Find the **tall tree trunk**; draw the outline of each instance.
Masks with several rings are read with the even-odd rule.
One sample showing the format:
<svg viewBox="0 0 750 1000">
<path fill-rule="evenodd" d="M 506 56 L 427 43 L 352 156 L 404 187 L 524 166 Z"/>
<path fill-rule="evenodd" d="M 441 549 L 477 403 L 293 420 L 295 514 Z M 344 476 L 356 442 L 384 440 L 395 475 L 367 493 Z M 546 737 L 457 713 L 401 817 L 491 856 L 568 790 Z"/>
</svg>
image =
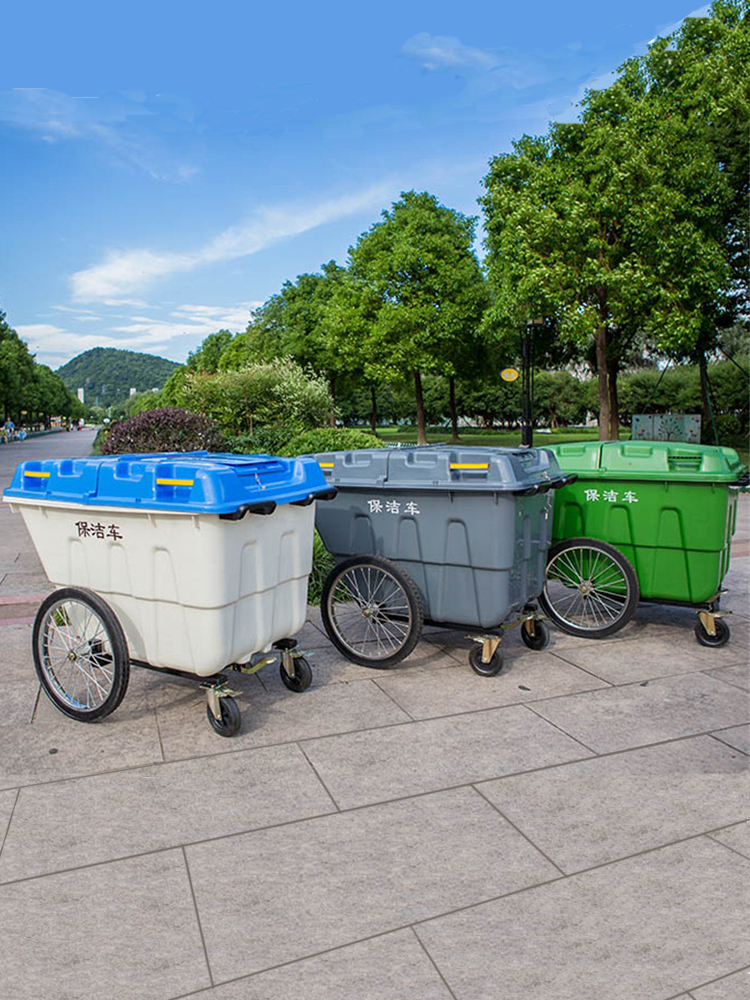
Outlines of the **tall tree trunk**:
<svg viewBox="0 0 750 1000">
<path fill-rule="evenodd" d="M 700 385 L 702 408 L 701 439 L 704 443 L 713 442 L 715 438 L 712 417 L 712 412 L 710 400 L 707 366 L 705 352 L 701 350 L 698 356 L 698 363 L 700 378 Z"/>
<path fill-rule="evenodd" d="M 454 376 L 449 376 L 449 408 L 452 431 L 452 436 L 451 440 L 455 443 L 459 442 L 458 420 L 456 404 L 455 389 L 455 380 Z"/>
<path fill-rule="evenodd" d="M 420 371 L 416 369 L 414 371 L 414 380 L 417 422 L 417 444 L 422 445 L 427 445 L 426 430 L 426 423 L 422 383 Z"/>
<path fill-rule="evenodd" d="M 618 359 L 608 356 L 607 361 L 607 372 L 609 407 L 609 440 L 619 440 L 619 401 L 617 387 L 617 378 L 619 367 Z"/>
<path fill-rule="evenodd" d="M 335 410 L 336 402 L 336 381 L 335 376 L 331 375 L 329 378 L 329 388 L 331 396 L 332 404 L 329 416 L 329 426 L 334 427 L 336 426 L 336 414 Z"/>
<path fill-rule="evenodd" d="M 373 434 L 377 433 L 378 416 L 377 405 L 377 394 L 375 385 L 374 384 L 370 386 L 371 401 L 370 426 Z"/>
<path fill-rule="evenodd" d="M 598 418 L 599 440 L 608 440 L 608 434 L 611 420 L 610 409 L 610 397 L 608 389 L 607 340 L 607 327 L 604 323 L 597 330 L 595 337 L 599 411 Z"/>
</svg>

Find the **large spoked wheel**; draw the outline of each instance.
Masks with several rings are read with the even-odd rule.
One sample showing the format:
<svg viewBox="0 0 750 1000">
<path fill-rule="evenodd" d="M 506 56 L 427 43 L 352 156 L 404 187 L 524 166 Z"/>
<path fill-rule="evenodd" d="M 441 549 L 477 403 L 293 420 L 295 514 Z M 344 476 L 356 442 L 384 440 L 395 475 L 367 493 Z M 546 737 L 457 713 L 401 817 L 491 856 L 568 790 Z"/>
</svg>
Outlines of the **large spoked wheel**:
<svg viewBox="0 0 750 1000">
<path fill-rule="evenodd" d="M 546 614 L 561 630 L 573 635 L 591 638 L 603 638 L 617 632 L 632 618 L 639 600 L 639 584 L 634 570 L 628 559 L 612 545 L 592 538 L 572 538 L 559 543 L 550 549 L 544 587 L 539 599 Z"/>
<path fill-rule="evenodd" d="M 352 662 L 375 668 L 387 668 L 401 661 L 412 652 L 420 637 L 424 619 L 421 598 L 412 580 L 391 561 L 377 556 L 358 556 L 343 561 L 330 573 L 324 585 L 321 603 L 322 620 L 329 637 L 338 650 Z"/>
<path fill-rule="evenodd" d="M 75 588 L 64 588 L 48 596 L 39 609 L 33 627 L 33 654 L 35 669 L 44 691 L 60 712 L 79 721 L 92 722 L 103 718 L 115 710 L 124 696 L 129 681 L 129 654 L 123 631 L 115 615 L 106 603 L 92 591 Z"/>
</svg>

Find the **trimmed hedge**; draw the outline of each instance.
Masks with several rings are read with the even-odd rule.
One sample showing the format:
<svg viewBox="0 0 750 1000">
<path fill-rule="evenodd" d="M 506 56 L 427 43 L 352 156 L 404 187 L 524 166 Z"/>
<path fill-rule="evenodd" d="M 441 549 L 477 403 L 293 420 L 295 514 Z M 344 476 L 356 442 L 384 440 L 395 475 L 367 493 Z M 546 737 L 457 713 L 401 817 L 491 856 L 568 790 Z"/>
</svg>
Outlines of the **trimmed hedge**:
<svg viewBox="0 0 750 1000">
<path fill-rule="evenodd" d="M 282 456 L 291 457 L 306 454 L 333 451 L 345 451 L 366 448 L 382 448 L 386 445 L 376 436 L 368 432 L 351 428 L 339 428 L 327 427 L 300 432 L 291 438 L 277 453 Z"/>
</svg>

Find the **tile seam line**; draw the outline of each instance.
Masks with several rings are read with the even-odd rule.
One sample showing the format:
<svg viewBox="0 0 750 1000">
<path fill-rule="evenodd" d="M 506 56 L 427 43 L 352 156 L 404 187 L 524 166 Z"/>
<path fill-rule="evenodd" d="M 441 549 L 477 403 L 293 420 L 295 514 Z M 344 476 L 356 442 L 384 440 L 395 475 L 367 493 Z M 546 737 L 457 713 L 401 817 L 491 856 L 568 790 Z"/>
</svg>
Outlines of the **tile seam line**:
<svg viewBox="0 0 750 1000">
<path fill-rule="evenodd" d="M 296 745 L 299 751 L 313 772 L 316 778 L 330 799 L 337 813 L 341 813 L 342 809 L 324 781 L 315 765 L 309 757 L 301 743 L 298 742 Z"/>
<path fill-rule="evenodd" d="M 526 708 L 528 703 L 510 703 L 510 704 L 429 717 L 401 720 L 383 725 L 344 730 L 308 737 L 299 737 L 251 746 L 217 751 L 146 762 L 123 767 L 53 778 L 42 781 L 8 785 L 9 789 L 20 787 L 34 787 L 71 780 L 76 780 L 137 770 L 163 764 L 175 764 L 193 760 L 200 760 L 288 746 L 368 732 L 376 732 L 414 724 L 420 724 L 449 719 L 514 708 Z M 545 723 L 554 726 L 554 724 L 539 716 Z M 589 751 L 591 756 L 601 756 L 593 751 Z M 158 718 L 159 709 L 153 711 Z M 0 791 L 6 790 L 0 787 Z"/>
<path fill-rule="evenodd" d="M 212 987 L 203 988 L 199 990 L 169 998 L 169 1000 L 189 1000 L 220 988 L 249 980 L 268 973 L 303 963 L 307 961 L 322 957 L 395 934 L 411 931 L 415 933 L 412 924 L 406 924 L 369 935 L 293 959 L 224 980 L 219 981 Z"/>
<path fill-rule="evenodd" d="M 647 743 L 623 747 L 613 750 L 597 751 L 588 747 L 579 740 L 536 711 L 530 705 L 526 707 L 541 719 L 558 729 L 562 733 L 589 750 L 592 758 L 601 758 L 627 752 L 679 742 L 704 736 L 712 737 L 715 733 L 734 728 L 747 723 L 734 723 L 728 726 L 699 731 L 654 741 Z M 729 749 L 738 750 L 734 746 Z"/>
<path fill-rule="evenodd" d="M 702 983 L 698 986 L 691 986 L 687 992 L 692 998 L 692 992 L 713 984 L 718 983 L 733 976 L 743 972 L 750 972 L 750 964 L 709 981 Z"/>
<path fill-rule="evenodd" d="M 750 749 L 746 751 L 729 743 L 718 735 L 711 733 L 711 737 L 716 741 L 723 745 L 745 756 L 750 757 Z M 721 730 L 716 732 L 722 732 Z"/>
<path fill-rule="evenodd" d="M 750 860 L 750 855 L 742 853 L 739 849 L 730 845 L 726 844 L 719 840 L 714 835 L 722 830 L 714 830 L 704 834 L 711 840 L 718 845 L 730 851 L 747 860 Z M 734 826 L 740 825 L 745 822 L 750 822 L 750 816 L 748 819 L 742 820 L 737 824 L 732 824 L 722 829 L 726 830 L 730 829 Z"/>
<path fill-rule="evenodd" d="M 410 926 L 411 933 L 416 940 L 442 982 L 450 996 L 453 1000 L 457 1000 L 455 994 L 451 988 L 435 960 L 418 934 L 415 926 Z"/>
<path fill-rule="evenodd" d="M 204 958 L 209 979 L 210 989 L 214 987 L 215 983 L 209 959 L 207 947 L 194 888 L 188 860 L 184 846 L 181 846 L 181 852 L 194 909 L 195 917 L 199 932 L 204 954 Z"/>
<path fill-rule="evenodd" d="M 396 707 L 407 716 L 408 722 L 417 722 L 418 720 L 405 708 L 400 704 L 392 694 L 382 688 L 377 678 L 373 678 L 372 682 L 377 689 Z"/>
<path fill-rule="evenodd" d="M 153 713 L 154 724 L 156 731 L 161 757 L 161 761 L 151 766 L 158 766 L 162 763 L 166 763 L 165 751 L 158 717 L 158 713 L 154 708 Z"/>
<path fill-rule="evenodd" d="M 195 756 L 153 761 L 115 769 L 60 777 L 38 782 L 24 783 L 12 783 L 5 787 L 0 787 L 0 792 L 16 789 L 33 789 L 61 783 L 135 772 L 148 768 L 205 760 L 280 747 L 299 746 L 317 741 L 385 730 L 409 724 L 404 722 L 383 726 L 342 732 L 245 748 Z M 715 733 L 724 730 L 710 730 L 673 737 L 658 741 L 618 749 L 599 752 L 591 750 L 553 723 L 541 716 L 537 717 L 588 751 L 587 755 L 534 768 L 506 773 L 486 778 L 475 778 L 466 782 L 384 800 L 376 800 L 361 806 L 344 808 L 340 811 L 349 811 L 358 808 L 416 797 L 479 783 L 529 774 L 574 764 L 584 763 L 704 737 L 713 737 Z M 428 722 L 451 718 L 455 716 L 441 716 L 434 719 L 418 720 L 414 722 Z M 727 748 L 742 753 L 734 747 L 719 740 Z M 489 709 L 460 715 L 478 714 L 482 711 L 493 711 Z M 737 726 L 724 727 L 731 730 Z"/>
<path fill-rule="evenodd" d="M 550 725 L 563 735 L 572 740 L 586 750 L 591 757 L 600 757 L 602 754 L 590 747 L 577 737 L 573 736 L 556 723 L 544 717 L 541 713 L 537 711 L 529 704 L 525 705 L 534 716 Z"/>
<path fill-rule="evenodd" d="M 0 882 L 0 890 L 4 887 L 101 867 L 107 865 L 153 856 L 171 851 L 180 850 L 184 852 L 192 848 L 240 837 L 291 827 L 302 823 L 355 813 L 366 809 L 458 790 L 469 789 L 480 795 L 488 804 L 557 869 L 561 872 L 560 876 L 538 883 L 540 885 L 579 875 L 703 837 L 711 839 L 717 846 L 725 848 L 748 860 L 747 856 L 714 839 L 712 835 L 732 828 L 750 819 L 731 822 L 722 826 L 654 846 L 632 854 L 614 858 L 586 868 L 566 873 L 540 850 L 483 795 L 471 783 L 443 789 L 435 790 L 411 796 L 358 806 L 333 812 L 317 813 L 292 820 L 191 841 L 159 847 L 77 866 L 50 871 Z"/>
<path fill-rule="evenodd" d="M 548 647 L 543 651 L 547 652 L 566 665 L 571 666 L 595 680 L 600 681 L 603 686 L 611 688 L 622 686 L 609 681 L 597 674 L 590 668 L 579 665 L 560 652 L 555 652 L 554 647 Z"/>
<path fill-rule="evenodd" d="M 2 852 L 6 842 L 20 794 L 20 788 L 16 789 L 16 794 L 3 838 L 0 844 L 0 859 L 2 856 Z"/>
<path fill-rule="evenodd" d="M 723 669 L 725 667 L 720 667 L 718 668 L 708 668 L 705 670 L 699 672 L 707 676 L 713 677 L 711 679 L 717 680 L 721 683 L 740 691 L 742 691 L 746 694 L 748 693 L 748 689 L 743 687 L 738 684 L 720 677 L 715 677 L 711 671 Z M 744 666 L 747 664 L 729 664 L 725 666 L 729 668 L 733 666 Z"/>
<path fill-rule="evenodd" d="M 505 822 L 517 832 L 520 836 L 564 877 L 568 874 L 543 850 L 535 843 L 531 839 L 519 826 L 503 813 L 501 809 L 486 796 L 476 785 L 471 785 L 475 792 L 492 808 L 496 811 Z"/>
</svg>

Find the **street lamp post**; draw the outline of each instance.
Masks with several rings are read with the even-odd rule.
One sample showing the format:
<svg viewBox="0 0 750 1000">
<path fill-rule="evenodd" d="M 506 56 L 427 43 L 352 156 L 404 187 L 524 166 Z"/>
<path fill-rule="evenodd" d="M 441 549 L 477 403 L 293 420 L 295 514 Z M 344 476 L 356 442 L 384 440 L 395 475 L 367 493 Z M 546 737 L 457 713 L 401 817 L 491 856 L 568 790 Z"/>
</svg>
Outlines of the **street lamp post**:
<svg viewBox="0 0 750 1000">
<path fill-rule="evenodd" d="M 533 447 L 533 381 L 534 377 L 533 356 L 533 332 L 535 327 L 543 325 L 543 318 L 527 319 L 522 338 L 521 352 L 522 358 L 522 405 L 521 428 L 522 432 L 521 447 Z"/>
</svg>

